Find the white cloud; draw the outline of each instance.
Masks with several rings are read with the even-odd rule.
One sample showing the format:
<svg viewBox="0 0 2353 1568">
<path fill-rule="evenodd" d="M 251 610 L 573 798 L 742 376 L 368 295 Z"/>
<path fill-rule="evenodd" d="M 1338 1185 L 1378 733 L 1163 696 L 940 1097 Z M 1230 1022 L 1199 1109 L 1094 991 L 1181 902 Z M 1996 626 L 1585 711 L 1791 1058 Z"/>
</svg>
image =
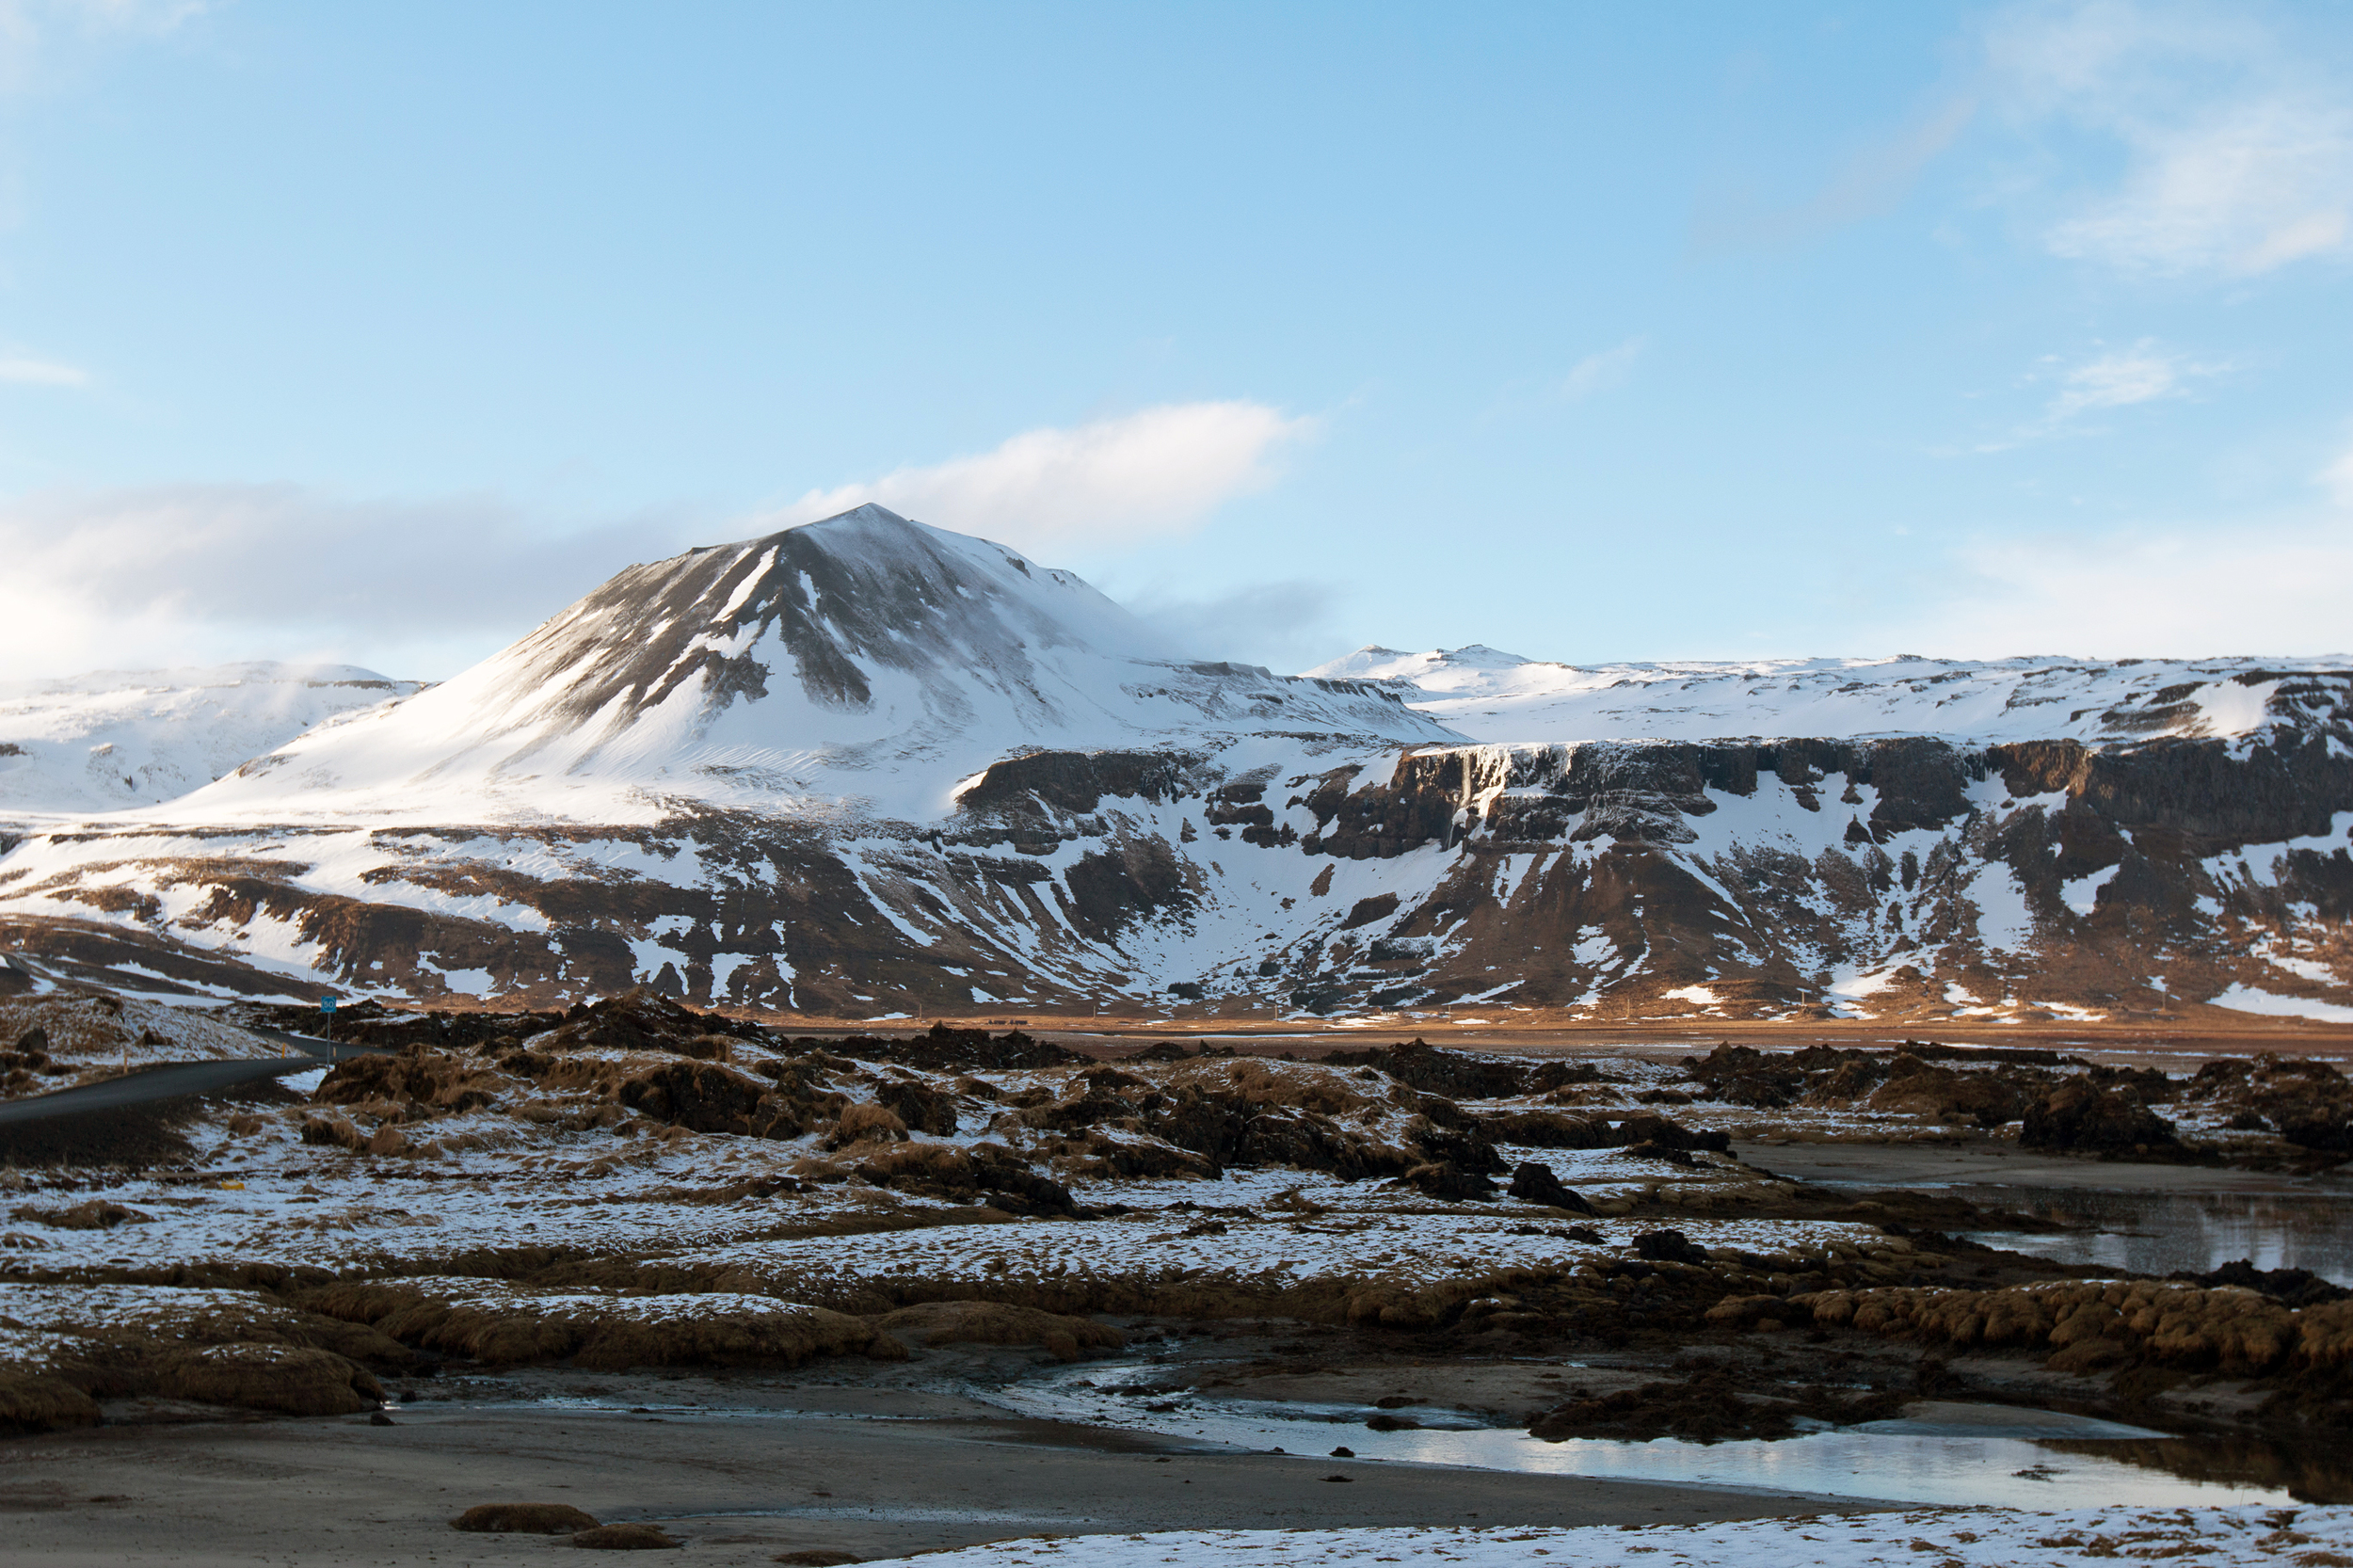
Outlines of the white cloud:
<svg viewBox="0 0 2353 1568">
<path fill-rule="evenodd" d="M 1017 435 L 988 453 L 927 466 L 903 468 L 873 481 L 810 491 L 778 514 L 773 526 L 811 520 L 872 502 L 942 528 L 983 536 L 1027 550 L 1064 544 L 1124 544 L 1186 532 L 1228 499 L 1263 488 L 1276 477 L 1270 457 L 1278 447 L 1311 435 L 1316 424 L 1250 401 L 1174 404 L 1067 428 L 1043 428 Z"/>
<path fill-rule="evenodd" d="M 61 362 L 18 356 L 0 358 L 0 382 L 16 384 L 77 388 L 88 386 L 92 378 L 86 370 Z"/>
<path fill-rule="evenodd" d="M 351 502 L 290 486 L 184 485 L 129 490 L 51 494 L 0 504 L 0 680 L 56 676 L 96 667 L 198 664 L 247 658 L 313 658 L 362 664 L 403 677 L 443 677 L 499 647 L 632 560 L 655 559 L 679 548 L 670 520 L 643 519 L 559 534 L 488 498 L 457 498 L 430 503 Z"/>
<path fill-rule="evenodd" d="M 1575 400 L 1621 385 L 1630 375 L 1635 364 L 1646 347 L 1647 339 L 1637 336 L 1610 348 L 1586 356 L 1574 366 L 1563 379 L 1561 390 L 1562 395 Z"/>
<path fill-rule="evenodd" d="M 2151 5 L 2124 0 L 2017 7 L 1988 36 L 1989 60 L 2005 106 L 2028 128 L 2087 131 L 2122 152 L 2122 175 L 2109 190 L 2078 194 L 2046 231 L 2047 245 L 2057 254 L 2145 272 L 2251 275 L 2311 257 L 2353 254 L 2353 85 L 2322 64 L 2323 54 L 2270 30 L 2253 12 L 2192 4 Z"/>
<path fill-rule="evenodd" d="M 2048 417 L 2054 424 L 2093 409 L 2120 408 L 2182 395 L 2186 378 L 2213 373 L 2213 367 L 2194 364 L 2177 356 L 2161 353 L 2146 342 L 2131 349 L 2107 353 L 2063 373 L 2059 391 L 2049 405 Z"/>
<path fill-rule="evenodd" d="M 2091 433 L 2080 421 L 2088 414 L 2189 395 L 2191 382 L 2233 368 L 2226 362 L 2201 362 L 2160 348 L 2150 339 L 2129 347 L 2105 351 L 2066 369 L 2055 369 L 2060 362 L 2057 356 L 2047 357 L 2038 370 L 2025 378 L 2027 385 L 2057 384 L 2040 417 L 2003 435 L 1962 449 L 1981 455 L 2008 451 L 2025 444 L 2057 437 Z"/>
<path fill-rule="evenodd" d="M 2227 653 L 2300 657 L 2353 651 L 2345 605 L 2353 601 L 2353 537 L 2341 522 L 2289 520 L 2203 529 L 2137 530 L 2097 538 L 2030 538 L 1979 541 L 1956 552 L 1953 589 L 1938 607 L 1880 629 L 1883 643 L 1947 656 L 1993 657 L 2032 653 L 2071 653 L 2095 657 L 2195 657 Z"/>
</svg>

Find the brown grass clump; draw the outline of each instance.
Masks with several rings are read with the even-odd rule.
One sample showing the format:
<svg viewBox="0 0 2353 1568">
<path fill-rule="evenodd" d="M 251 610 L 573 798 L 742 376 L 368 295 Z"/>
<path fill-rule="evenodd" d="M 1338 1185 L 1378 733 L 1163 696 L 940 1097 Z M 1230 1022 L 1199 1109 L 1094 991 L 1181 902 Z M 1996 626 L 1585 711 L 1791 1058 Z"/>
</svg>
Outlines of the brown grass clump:
<svg viewBox="0 0 2353 1568">
<path fill-rule="evenodd" d="M 1209 1092 L 1233 1096 L 1253 1106 L 1282 1106 L 1330 1116 L 1354 1111 L 1385 1096 L 1386 1080 L 1378 1083 L 1384 1095 L 1367 1096 L 1337 1069 L 1320 1064 L 1274 1063 L 1246 1058 L 1200 1059 L 1171 1071 L 1171 1086 L 1190 1080 Z"/>
<path fill-rule="evenodd" d="M 565 1534 L 600 1528 L 596 1518 L 568 1504 L 544 1503 L 503 1503 L 475 1505 L 450 1522 L 453 1528 L 467 1532 Z"/>
<path fill-rule="evenodd" d="M 835 1129 L 825 1140 L 825 1147 L 837 1150 L 865 1140 L 905 1141 L 909 1131 L 900 1116 L 880 1105 L 870 1102 L 855 1102 L 842 1111 Z"/>
<path fill-rule="evenodd" d="M 864 1162 L 865 1168 L 891 1177 L 904 1176 L 941 1182 L 953 1182 L 970 1176 L 973 1162 L 962 1148 L 949 1144 L 909 1143 L 877 1150 Z"/>
<path fill-rule="evenodd" d="M 153 1386 L 166 1397 L 300 1416 L 352 1414 L 379 1407 L 385 1392 L 372 1374 L 328 1351 L 301 1347 L 237 1342 L 182 1352 L 168 1358 L 157 1370 Z"/>
<path fill-rule="evenodd" d="M 119 1225 L 153 1223 L 153 1216 L 110 1201 L 94 1199 L 66 1208 L 45 1209 L 26 1205 L 13 1208 L 10 1217 L 15 1220 L 46 1224 L 56 1228 L 73 1230 L 109 1230 Z"/>
<path fill-rule="evenodd" d="M 81 1293 L 59 1287 L 59 1297 L 40 1307 L 38 1328 L 86 1336 L 84 1354 L 116 1366 L 135 1366 L 170 1349 L 249 1343 L 330 1352 L 347 1360 L 381 1367 L 407 1367 L 415 1358 L 405 1347 L 363 1325 L 292 1308 L 259 1294 L 225 1290 L 153 1288 L 137 1291 L 126 1299 L 103 1287 Z M 20 1319 L 35 1310 L 28 1304 L 16 1307 Z"/>
<path fill-rule="evenodd" d="M 86 1392 L 61 1378 L 10 1369 L 0 1369 L 0 1433 L 14 1434 L 95 1425 L 102 1419 L 99 1406 Z"/>
<path fill-rule="evenodd" d="M 806 1548 L 780 1553 L 774 1556 L 771 1560 L 797 1568 L 839 1568 L 865 1560 L 851 1553 L 826 1548 Z"/>
<path fill-rule="evenodd" d="M 1080 1360 L 1090 1352 L 1123 1348 L 1127 1340 L 1120 1330 L 1079 1317 L 1058 1315 L 1034 1308 L 994 1302 L 944 1301 L 905 1307 L 880 1317 L 879 1327 L 895 1333 L 915 1335 L 927 1346 L 959 1342 L 1012 1346 L 1038 1344 L 1065 1362 Z"/>
<path fill-rule="evenodd" d="M 2207 1288 L 2158 1280 L 1975 1290 L 1909 1288 L 1822 1291 L 1786 1298 L 1737 1297 L 1721 1303 L 1706 1315 L 1711 1321 L 1740 1328 L 1771 1319 L 1961 1347 L 2050 1347 L 2054 1370 L 2085 1371 L 2132 1358 L 2244 1376 L 2297 1367 L 2327 1369 L 2353 1357 L 2353 1304 L 2341 1303 L 2293 1310 L 2252 1290 L 2232 1288 Z"/>
<path fill-rule="evenodd" d="M 572 1536 L 570 1544 L 576 1547 L 605 1549 L 646 1549 L 677 1548 L 682 1544 L 655 1527 L 636 1523 L 623 1523 L 584 1529 Z"/>
<path fill-rule="evenodd" d="M 612 1371 L 632 1367 L 675 1365 L 792 1366 L 820 1355 L 863 1354 L 882 1361 L 905 1359 L 905 1346 L 860 1318 L 814 1306 L 777 1312 L 775 1303 L 721 1292 L 658 1295 L 598 1295 L 568 1288 L 545 1290 L 488 1281 L 345 1283 L 324 1287 L 304 1299 L 311 1311 L 368 1326 L 402 1343 L 503 1366 L 568 1359 L 584 1368 Z"/>
</svg>

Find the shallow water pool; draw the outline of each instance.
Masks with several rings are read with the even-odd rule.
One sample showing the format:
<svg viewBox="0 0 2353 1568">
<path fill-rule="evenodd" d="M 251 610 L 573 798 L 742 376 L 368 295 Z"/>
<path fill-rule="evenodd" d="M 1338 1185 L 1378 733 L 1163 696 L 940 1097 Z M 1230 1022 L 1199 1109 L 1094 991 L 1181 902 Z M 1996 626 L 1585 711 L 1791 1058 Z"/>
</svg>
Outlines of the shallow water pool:
<svg viewBox="0 0 2353 1568">
<path fill-rule="evenodd" d="M 2340 1285 L 2353 1286 L 2353 1194 L 2327 1192 L 2152 1192 L 2030 1186 L 1953 1186 L 1950 1192 L 1985 1208 L 2011 1210 L 2071 1227 L 2065 1232 L 2041 1234 L 1997 1231 L 1973 1233 L 1973 1240 L 2057 1261 L 2163 1275 L 2177 1270 L 2202 1272 L 2233 1260 L 2249 1259 L 2259 1269 L 2298 1268 Z"/>
<path fill-rule="evenodd" d="M 1225 1447 L 1320 1456 L 1344 1445 L 1359 1459 L 1446 1464 L 1544 1474 L 1659 1481 L 1894 1502 L 2056 1509 L 2106 1506 L 2212 1506 L 2290 1502 L 2285 1474 L 2276 1465 L 2221 1461 L 2201 1446 L 2144 1430 L 2059 1414 L 1944 1404 L 1916 1407 L 1913 1418 L 1822 1431 L 1788 1439 L 1701 1444 L 1668 1438 L 1643 1442 L 1580 1439 L 1546 1443 L 1519 1430 L 1481 1426 L 1470 1413 L 1413 1408 L 1424 1429 L 1381 1432 L 1364 1424 L 1380 1412 L 1367 1407 L 1187 1400 L 1156 1413 L 1118 1390 L 1124 1382 L 1147 1380 L 1166 1369 L 1141 1364 L 1091 1366 L 985 1391 L 986 1400 L 1030 1416 L 1160 1433 Z M 2165 1464 L 2174 1454 L 2186 1462 L 2179 1470 Z"/>
</svg>

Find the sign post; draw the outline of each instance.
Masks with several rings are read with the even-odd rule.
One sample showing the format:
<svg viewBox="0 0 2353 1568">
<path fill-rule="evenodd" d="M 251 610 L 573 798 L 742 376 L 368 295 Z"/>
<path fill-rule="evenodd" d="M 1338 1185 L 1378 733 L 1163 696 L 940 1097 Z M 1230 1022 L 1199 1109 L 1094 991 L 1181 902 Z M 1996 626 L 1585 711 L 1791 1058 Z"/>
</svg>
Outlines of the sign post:
<svg viewBox="0 0 2353 1568">
<path fill-rule="evenodd" d="M 323 1029 L 324 1036 L 328 1041 L 332 1042 L 332 1028 L 338 1000 L 334 994 L 328 993 L 321 996 L 320 1006 L 323 1016 Z"/>
</svg>

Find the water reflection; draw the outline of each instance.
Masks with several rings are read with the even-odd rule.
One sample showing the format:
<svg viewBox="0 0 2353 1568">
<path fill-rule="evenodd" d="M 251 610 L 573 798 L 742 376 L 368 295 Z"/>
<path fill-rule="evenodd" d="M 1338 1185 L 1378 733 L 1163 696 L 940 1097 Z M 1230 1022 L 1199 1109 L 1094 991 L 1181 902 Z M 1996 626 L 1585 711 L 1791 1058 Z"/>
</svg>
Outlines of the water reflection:
<svg viewBox="0 0 2353 1568">
<path fill-rule="evenodd" d="M 2336 1193 L 2284 1192 L 2179 1192 L 1984 1185 L 1951 1188 L 1952 1192 L 1986 1208 L 2016 1211 L 2071 1227 L 2063 1233 L 1977 1232 L 1972 1238 L 1987 1244 L 2057 1261 L 2163 1275 L 2178 1270 L 2201 1272 L 2235 1259 L 2250 1259 L 2258 1269 L 2301 1268 L 2340 1285 L 2353 1285 L 2353 1197 Z"/>
<path fill-rule="evenodd" d="M 2082 1444 L 2061 1440 L 2041 1445 L 2058 1453 L 2087 1452 L 2090 1457 L 2161 1471 L 2204 1483 L 2217 1483 L 2287 1492 L 2297 1502 L 2319 1504 L 2353 1503 L 2353 1466 L 2343 1454 L 2242 1437 L 2198 1437 Z"/>
<path fill-rule="evenodd" d="M 1435 1464 L 1542 1474 L 1689 1483 L 1726 1488 L 1909 1503 L 2060 1508 L 2207 1506 L 2289 1502 L 2291 1486 L 2311 1480 L 2310 1467 L 2155 1436 L 2085 1436 L 2131 1431 L 2107 1423 L 2046 1414 L 2051 1438 L 1908 1431 L 1829 1430 L 1784 1440 L 1697 1444 L 1671 1438 L 1636 1442 L 1587 1439 L 1545 1443 L 1515 1429 L 1375 1431 L 1362 1424 L 1371 1411 L 1330 1405 L 1287 1415 L 1266 1402 L 1184 1401 L 1156 1412 L 1119 1393 L 1123 1380 L 1147 1378 L 1156 1368 L 1098 1365 L 987 1392 L 992 1401 L 1041 1418 L 1132 1429 L 1243 1448 L 1319 1455 L 1344 1445 L 1361 1459 Z M 2190 1464 L 2178 1471 L 2166 1458 L 2178 1450 Z"/>
</svg>

